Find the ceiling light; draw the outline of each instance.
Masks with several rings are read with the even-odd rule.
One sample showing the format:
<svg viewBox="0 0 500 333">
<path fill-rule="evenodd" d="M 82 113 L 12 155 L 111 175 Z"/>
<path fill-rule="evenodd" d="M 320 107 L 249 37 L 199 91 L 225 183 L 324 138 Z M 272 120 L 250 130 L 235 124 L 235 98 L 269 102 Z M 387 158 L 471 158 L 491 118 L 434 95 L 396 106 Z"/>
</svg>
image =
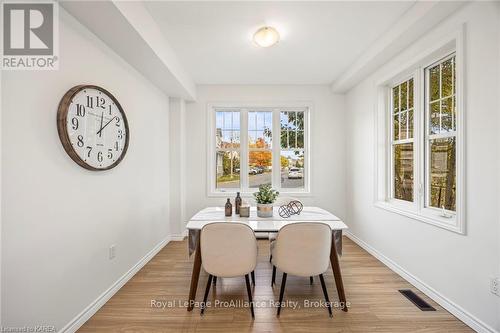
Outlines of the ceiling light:
<svg viewBox="0 0 500 333">
<path fill-rule="evenodd" d="M 253 39 L 253 40 L 258 46 L 263 47 L 267 47 L 271 46 L 275 44 L 280 41 L 280 36 L 278 32 L 275 28 L 267 26 L 261 28 L 254 34 Z"/>
</svg>

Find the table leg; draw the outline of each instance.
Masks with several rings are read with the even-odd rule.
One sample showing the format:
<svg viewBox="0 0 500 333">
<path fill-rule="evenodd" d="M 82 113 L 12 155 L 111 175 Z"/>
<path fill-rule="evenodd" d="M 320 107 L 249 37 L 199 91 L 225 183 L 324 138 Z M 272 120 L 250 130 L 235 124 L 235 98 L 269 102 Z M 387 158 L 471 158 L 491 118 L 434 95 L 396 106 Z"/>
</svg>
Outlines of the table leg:
<svg viewBox="0 0 500 333">
<path fill-rule="evenodd" d="M 335 280 L 335 282 L 340 302 L 343 306 L 342 310 L 346 312 L 348 311 L 346 304 L 346 298 L 342 278 L 339 260 L 337 252 L 337 249 L 335 245 L 335 240 L 332 234 L 332 244 L 331 248 L 330 259 Z"/>
<path fill-rule="evenodd" d="M 187 311 L 192 311 L 194 307 L 194 303 L 196 295 L 197 287 L 199 279 L 199 276 L 201 268 L 201 253 L 200 238 L 201 230 L 197 233 L 196 240 L 196 248 L 193 266 L 191 281 L 188 304 Z"/>
</svg>

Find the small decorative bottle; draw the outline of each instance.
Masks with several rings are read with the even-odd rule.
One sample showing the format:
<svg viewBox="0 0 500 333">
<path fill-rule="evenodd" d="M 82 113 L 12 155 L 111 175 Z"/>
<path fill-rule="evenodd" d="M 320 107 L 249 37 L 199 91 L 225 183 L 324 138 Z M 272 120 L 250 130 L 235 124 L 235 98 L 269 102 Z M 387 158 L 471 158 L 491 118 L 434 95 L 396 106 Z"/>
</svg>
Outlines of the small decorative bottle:
<svg viewBox="0 0 500 333">
<path fill-rule="evenodd" d="M 226 203 L 225 206 L 225 216 L 228 217 L 232 216 L 232 205 L 229 198 L 228 198 Z"/>
<path fill-rule="evenodd" d="M 242 203 L 242 199 L 240 195 L 240 192 L 237 192 L 237 195 L 235 199 L 235 214 L 240 214 L 240 208 Z"/>
</svg>

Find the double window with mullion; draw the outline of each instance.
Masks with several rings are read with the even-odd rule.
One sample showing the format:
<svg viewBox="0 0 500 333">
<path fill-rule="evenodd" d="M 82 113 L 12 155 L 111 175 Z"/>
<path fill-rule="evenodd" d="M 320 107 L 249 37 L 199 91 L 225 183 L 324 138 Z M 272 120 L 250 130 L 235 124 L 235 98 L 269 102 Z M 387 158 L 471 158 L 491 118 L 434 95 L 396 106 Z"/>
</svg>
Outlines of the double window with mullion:
<svg viewBox="0 0 500 333">
<path fill-rule="evenodd" d="M 423 69 L 424 80 L 422 93 L 418 94 L 423 100 L 422 104 L 415 100 L 415 90 L 419 88 L 412 77 L 391 87 L 391 198 L 415 203 L 415 193 L 421 193 L 423 197 L 422 208 L 436 208 L 456 212 L 456 132 L 456 90 L 455 55 L 452 54 Z M 415 131 L 415 119 L 419 119 L 424 124 L 423 132 Z M 415 187 L 415 177 L 417 173 L 423 176 L 422 185 Z M 417 147 L 422 147 L 423 159 L 418 159 Z M 414 107 L 417 105 L 423 105 L 422 110 Z M 415 191 L 420 187 L 424 191 Z"/>
</svg>

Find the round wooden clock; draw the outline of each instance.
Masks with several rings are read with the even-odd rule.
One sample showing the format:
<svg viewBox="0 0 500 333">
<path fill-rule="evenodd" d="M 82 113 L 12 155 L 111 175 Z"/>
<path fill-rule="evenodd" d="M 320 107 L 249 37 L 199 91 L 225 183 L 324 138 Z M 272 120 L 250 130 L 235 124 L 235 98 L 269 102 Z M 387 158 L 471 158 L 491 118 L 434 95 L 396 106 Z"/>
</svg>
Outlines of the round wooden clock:
<svg viewBox="0 0 500 333">
<path fill-rule="evenodd" d="M 115 97 L 105 89 L 92 85 L 80 85 L 72 88 L 64 95 L 59 104 L 57 116 L 57 125 L 59 137 L 66 152 L 77 164 L 89 170 L 98 171 L 111 169 L 121 162 L 127 150 L 129 141 L 129 132 L 128 123 L 124 111 Z"/>
</svg>

